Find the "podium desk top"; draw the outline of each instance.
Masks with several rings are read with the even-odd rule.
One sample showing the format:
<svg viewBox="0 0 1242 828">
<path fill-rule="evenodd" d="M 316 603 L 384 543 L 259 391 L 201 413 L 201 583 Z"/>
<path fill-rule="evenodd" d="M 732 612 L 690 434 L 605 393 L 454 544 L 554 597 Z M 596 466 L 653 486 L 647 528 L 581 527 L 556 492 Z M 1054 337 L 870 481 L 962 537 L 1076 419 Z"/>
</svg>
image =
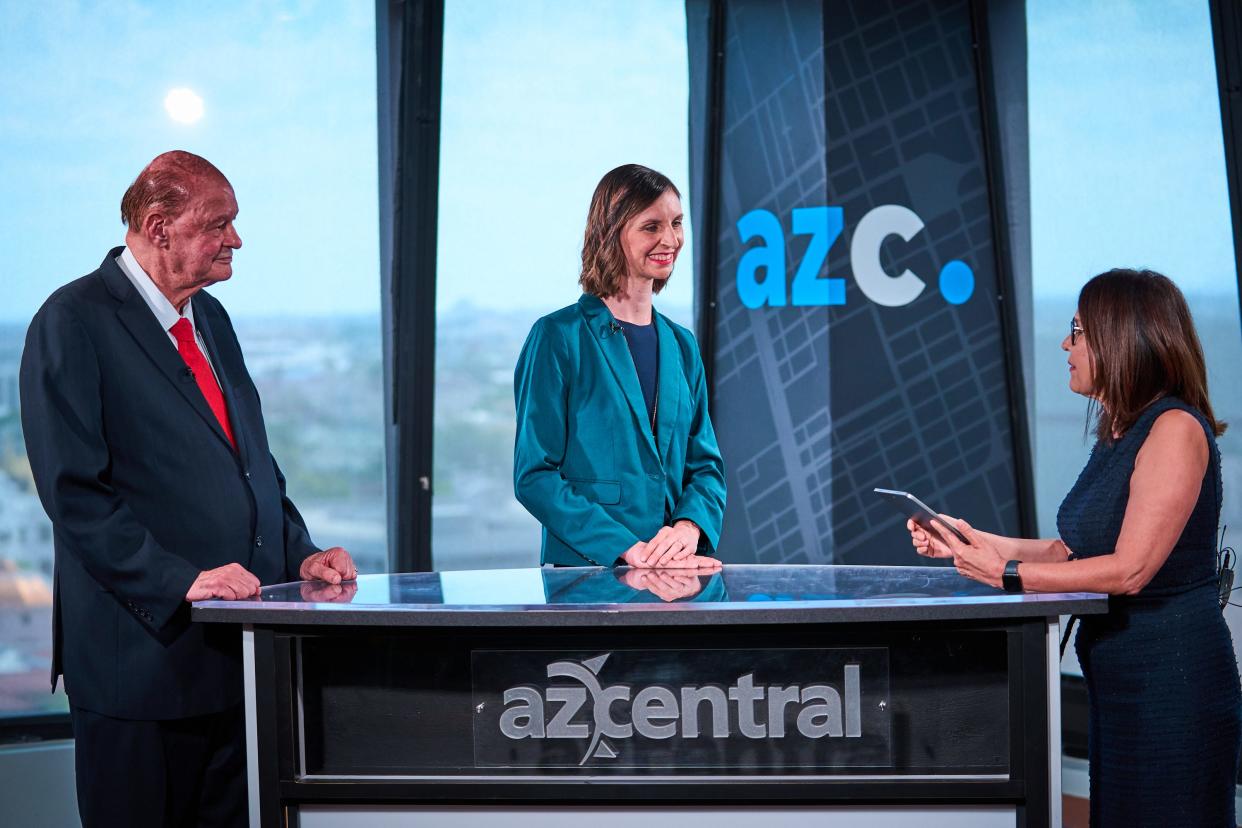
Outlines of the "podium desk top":
<svg viewBox="0 0 1242 828">
<path fill-rule="evenodd" d="M 211 600 L 193 604 L 194 621 L 286 626 L 317 625 L 405 627 L 609 627 L 895 622 L 1044 617 L 1107 612 L 1107 595 L 1092 593 L 1008 593 L 961 577 L 952 567 L 727 565 L 711 575 L 691 571 L 593 567 L 573 568 L 538 568 L 362 575 L 355 581 L 333 586 L 322 582 L 300 582 L 263 587 L 258 597 L 239 601 Z"/>
</svg>

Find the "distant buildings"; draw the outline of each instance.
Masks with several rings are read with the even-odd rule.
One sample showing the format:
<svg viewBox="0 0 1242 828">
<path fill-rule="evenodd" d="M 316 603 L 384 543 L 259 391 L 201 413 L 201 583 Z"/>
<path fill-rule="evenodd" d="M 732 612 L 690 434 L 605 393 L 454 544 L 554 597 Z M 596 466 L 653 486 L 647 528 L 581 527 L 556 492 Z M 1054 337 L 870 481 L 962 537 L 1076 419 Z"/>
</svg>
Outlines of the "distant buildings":
<svg viewBox="0 0 1242 828">
<path fill-rule="evenodd" d="M 0 470 L 0 563 L 8 562 L 14 565 L 17 572 L 35 574 L 45 579 L 50 584 L 53 568 L 52 527 L 36 494 L 26 490 L 5 471 Z M 0 570 L 1 577 L 8 570 Z"/>
<path fill-rule="evenodd" d="M 19 364 L 17 358 L 6 355 L 0 355 L 0 418 L 15 416 L 19 410 L 18 370 Z"/>
<path fill-rule="evenodd" d="M 48 666 L 50 662 L 52 625 L 51 619 L 53 551 L 51 526 L 36 495 L 25 490 L 5 471 L 0 470 L 0 715 L 62 708 L 63 696 L 50 696 L 48 686 Z"/>
</svg>

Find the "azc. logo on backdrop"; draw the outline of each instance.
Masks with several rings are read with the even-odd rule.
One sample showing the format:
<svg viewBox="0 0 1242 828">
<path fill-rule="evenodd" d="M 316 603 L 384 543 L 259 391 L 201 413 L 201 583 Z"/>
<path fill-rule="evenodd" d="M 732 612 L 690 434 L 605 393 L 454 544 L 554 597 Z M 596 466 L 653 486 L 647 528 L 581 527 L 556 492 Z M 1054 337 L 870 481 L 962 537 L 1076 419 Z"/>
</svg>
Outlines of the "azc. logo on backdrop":
<svg viewBox="0 0 1242 828">
<path fill-rule="evenodd" d="M 842 207 L 820 206 L 792 210 L 792 234 L 811 236 L 802 260 L 789 286 L 786 269 L 786 237 L 780 221 L 770 210 L 751 210 L 736 222 L 743 244 L 759 237 L 764 243 L 747 250 L 739 261 L 735 280 L 742 305 L 752 309 L 761 307 L 845 305 L 845 279 L 837 277 L 818 278 L 830 249 L 844 230 L 844 211 Z M 874 207 L 857 224 L 850 243 L 850 259 L 855 283 L 869 300 L 882 306 L 895 307 L 909 304 L 922 293 L 927 284 L 909 269 L 894 277 L 885 272 L 880 262 L 881 244 L 891 235 L 908 242 L 924 228 L 923 220 L 907 207 L 891 204 Z M 951 260 L 940 269 L 938 288 L 946 301 L 955 305 L 965 303 L 973 293 L 975 280 L 972 268 L 962 260 Z M 762 281 L 759 270 L 765 271 Z"/>
</svg>

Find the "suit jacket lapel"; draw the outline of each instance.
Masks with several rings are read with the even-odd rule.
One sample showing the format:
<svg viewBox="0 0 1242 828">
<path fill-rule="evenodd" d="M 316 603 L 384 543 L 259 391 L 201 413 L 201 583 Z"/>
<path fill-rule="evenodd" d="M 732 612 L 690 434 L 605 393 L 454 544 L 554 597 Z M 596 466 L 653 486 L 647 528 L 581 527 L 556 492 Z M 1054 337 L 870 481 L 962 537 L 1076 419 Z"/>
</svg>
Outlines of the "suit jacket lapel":
<svg viewBox="0 0 1242 828">
<path fill-rule="evenodd" d="M 212 323 L 216 317 L 208 309 L 205 302 L 200 302 L 195 309 L 195 327 L 201 334 L 225 401 L 226 409 L 230 418 L 234 438 L 236 442 L 236 451 L 241 463 L 242 470 L 248 475 L 250 466 L 249 452 L 246 430 L 241 427 L 233 384 L 230 380 L 223 360 L 212 333 Z M 245 564 L 247 569 L 251 569 L 256 551 L 255 546 L 250 546 L 250 554 Z M 213 424 L 223 434 L 213 416 Z"/>
<path fill-rule="evenodd" d="M 212 333 L 212 324 L 216 319 L 203 302 L 195 308 L 195 324 L 202 336 L 222 392 L 224 397 L 239 455 L 245 467 L 249 467 L 249 458 L 248 445 L 244 429 L 240 427 L 234 387 L 225 369 L 225 365 Z"/>
<path fill-rule="evenodd" d="M 653 311 L 658 337 L 658 388 L 657 433 L 659 445 L 659 457 L 662 463 L 667 454 L 676 425 L 685 383 L 682 379 L 682 369 L 679 349 L 676 338 L 668 321 Z"/>
<path fill-rule="evenodd" d="M 177 390 L 220 439 L 231 449 L 233 449 L 184 362 L 142 297 L 115 263 L 111 254 L 104 264 L 103 277 L 109 290 L 120 302 L 117 312 L 118 318 L 156 366 L 158 370 Z"/>
<path fill-rule="evenodd" d="M 618 323 L 600 299 L 585 293 L 579 301 L 579 306 L 637 423 L 639 432 L 643 437 L 649 449 L 659 458 L 649 424 L 646 406 L 628 345 Z"/>
</svg>

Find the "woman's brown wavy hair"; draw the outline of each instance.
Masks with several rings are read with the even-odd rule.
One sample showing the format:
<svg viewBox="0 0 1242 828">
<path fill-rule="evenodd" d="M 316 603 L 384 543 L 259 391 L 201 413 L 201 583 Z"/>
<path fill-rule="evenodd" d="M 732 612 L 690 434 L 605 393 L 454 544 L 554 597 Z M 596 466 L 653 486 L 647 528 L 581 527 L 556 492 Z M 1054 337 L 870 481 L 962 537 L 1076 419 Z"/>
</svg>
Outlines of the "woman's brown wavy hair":
<svg viewBox="0 0 1242 828">
<path fill-rule="evenodd" d="M 1091 357 L 1094 389 L 1091 412 L 1095 415 L 1097 438 L 1108 443 L 1131 428 L 1143 410 L 1162 396 L 1176 396 L 1202 413 L 1217 436 L 1223 434 L 1228 424 L 1216 420 L 1209 399 L 1204 354 L 1186 300 L 1178 287 L 1166 276 L 1149 270 L 1115 269 L 1095 276 L 1084 285 L 1078 298 L 1078 314 Z"/>
<path fill-rule="evenodd" d="M 652 169 L 636 164 L 626 164 L 618 167 L 605 174 L 597 186 L 592 197 L 584 235 L 579 282 L 584 291 L 600 298 L 607 298 L 619 293 L 627 273 L 627 264 L 621 244 L 621 231 L 629 221 L 670 190 L 680 198 L 680 192 L 668 177 Z M 655 280 L 652 292 L 659 293 L 668 280 Z"/>
</svg>

